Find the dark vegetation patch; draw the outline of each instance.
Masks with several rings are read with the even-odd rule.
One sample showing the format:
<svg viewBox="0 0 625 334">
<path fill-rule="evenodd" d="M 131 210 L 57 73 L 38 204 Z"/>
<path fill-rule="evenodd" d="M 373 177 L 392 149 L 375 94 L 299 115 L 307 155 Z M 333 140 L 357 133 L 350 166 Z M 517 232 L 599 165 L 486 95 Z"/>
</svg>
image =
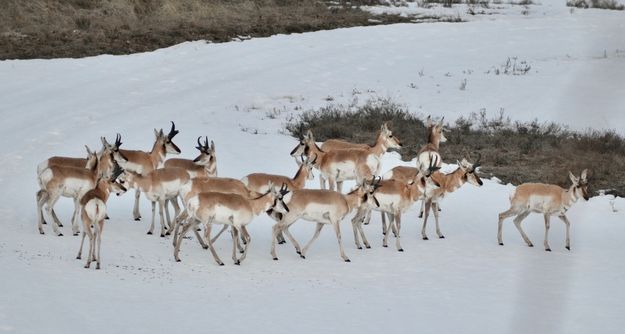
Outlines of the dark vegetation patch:
<svg viewBox="0 0 625 334">
<path fill-rule="evenodd" d="M 344 27 L 362 26 L 403 22 L 412 22 L 413 18 L 396 15 L 375 15 L 359 9 L 359 2 L 337 2 L 310 0 L 85 0 L 1 0 L 0 5 L 0 59 L 18 59 L 91 56 L 101 54 L 124 54 L 148 51 L 192 40 L 205 40 L 215 42 L 229 41 L 235 38 L 259 37 L 282 33 L 295 33 Z"/>
<path fill-rule="evenodd" d="M 557 184 L 563 187 L 569 187 L 568 170 L 577 175 L 585 168 L 589 169 L 590 190 L 594 192 L 601 190 L 620 196 L 625 196 L 625 139 L 613 131 L 590 130 L 583 132 L 574 131 L 555 123 L 525 122 L 513 121 L 501 112 L 496 116 L 488 118 L 486 110 L 466 116 L 447 124 L 445 135 L 449 141 L 441 144 L 440 152 L 445 162 L 454 162 L 468 156 L 474 160 L 478 152 L 482 157 L 481 175 L 486 176 L 495 176 L 505 183 L 519 184 L 526 182 L 539 182 Z M 423 119 L 408 111 L 406 107 L 386 99 L 368 101 L 363 106 L 347 105 L 331 105 L 318 109 L 304 112 L 287 124 L 287 130 L 295 137 L 299 137 L 310 128 L 318 142 L 333 138 L 339 138 L 354 142 L 373 144 L 377 132 L 384 121 L 392 121 L 392 132 L 399 137 L 404 146 L 399 152 L 406 161 L 414 158 L 418 150 L 428 139 Z"/>
</svg>

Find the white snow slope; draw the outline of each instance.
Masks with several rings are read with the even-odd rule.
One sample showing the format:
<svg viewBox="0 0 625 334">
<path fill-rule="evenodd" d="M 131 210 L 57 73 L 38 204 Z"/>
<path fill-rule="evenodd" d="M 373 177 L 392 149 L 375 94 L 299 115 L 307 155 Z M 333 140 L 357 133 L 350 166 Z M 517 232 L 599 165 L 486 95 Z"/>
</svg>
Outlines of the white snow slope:
<svg viewBox="0 0 625 334">
<path fill-rule="evenodd" d="M 294 173 L 296 167 L 288 153 L 297 141 L 282 132 L 284 123 L 300 111 L 333 103 L 346 103 L 375 96 L 390 97 L 420 114 L 454 118 L 485 108 L 491 114 L 502 108 L 514 119 L 564 122 L 575 128 L 625 128 L 625 12 L 569 9 L 549 3 L 532 7 L 532 14 L 461 23 L 408 24 L 327 31 L 220 44 L 186 43 L 154 52 L 127 56 L 100 56 L 91 58 L 0 62 L 1 167 L 0 236 L 0 332 L 29 333 L 146 333 L 199 332 L 346 333 L 391 331 L 401 333 L 622 333 L 625 323 L 624 200 L 601 196 L 577 204 L 568 212 L 572 223 L 572 252 L 564 250 L 564 226 L 555 218 L 551 230 L 551 254 L 541 248 L 544 228 L 542 217 L 533 214 L 523 223 L 536 248 L 526 248 L 510 220 L 505 223 L 503 248 L 496 243 L 497 213 L 507 209 L 511 187 L 487 180 L 481 189 L 467 185 L 443 201 L 442 229 L 447 239 L 436 239 L 433 227 L 429 226 L 430 241 L 421 241 L 416 207 L 406 213 L 402 230 L 404 253 L 382 247 L 379 216 L 366 229 L 373 249 L 355 250 L 350 223 L 342 224 L 343 238 L 351 263 L 341 262 L 334 233 L 327 227 L 304 261 L 286 244 L 278 247 L 279 262 L 269 256 L 271 219 L 262 216 L 251 224 L 252 243 L 248 257 L 240 267 L 231 264 L 229 236 L 218 240 L 218 251 L 227 265 L 220 268 L 194 240 L 184 240 L 181 263 L 174 262 L 169 238 L 145 235 L 150 217 L 149 204 L 142 199 L 143 222 L 131 221 L 132 194 L 111 198 L 102 247 L 102 270 L 82 269 L 84 262 L 75 260 L 80 238 L 70 236 L 71 200 L 61 199 L 56 208 L 65 224 L 63 237 L 54 237 L 48 224 L 42 237 L 35 228 L 36 165 L 51 155 L 84 156 L 83 144 L 99 148 L 99 137 L 122 133 L 125 149 L 150 149 L 154 128 L 166 127 L 174 119 L 181 132 L 175 139 L 186 157 L 193 157 L 196 136 L 207 135 L 217 143 L 219 175 L 239 178 L 251 172 Z M 527 61 L 533 67 L 527 75 L 515 76 L 484 73 L 506 61 L 509 56 Z M 313 235 L 313 224 L 301 221 L 292 227 L 295 237 L 303 243 Z M 394 153 L 384 157 L 384 171 L 403 162 Z M 466 90 L 458 89 L 466 77 Z M 319 187 L 316 179 L 308 186 Z"/>
</svg>

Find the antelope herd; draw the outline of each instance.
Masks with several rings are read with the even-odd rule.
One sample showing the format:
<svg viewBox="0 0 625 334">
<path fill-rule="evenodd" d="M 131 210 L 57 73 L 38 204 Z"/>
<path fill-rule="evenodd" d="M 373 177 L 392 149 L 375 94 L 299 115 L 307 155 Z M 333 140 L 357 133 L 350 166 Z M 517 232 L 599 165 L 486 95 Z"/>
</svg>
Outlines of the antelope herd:
<svg viewBox="0 0 625 334">
<path fill-rule="evenodd" d="M 53 209 L 60 196 L 72 198 L 75 206 L 71 221 L 73 235 L 80 234 L 78 216 L 82 219 L 82 237 L 77 259 L 81 259 L 85 236 L 89 237 L 89 251 L 85 269 L 94 261 L 98 270 L 101 262 L 100 248 L 109 195 L 113 193 L 120 195 L 131 189 L 135 190 L 133 218 L 140 221 L 139 202 L 141 193 L 152 202 L 152 221 L 147 234 L 153 234 L 158 204 L 161 238 L 171 234 L 175 261 L 180 261 L 179 251 L 186 234 L 191 230 L 202 247 L 210 250 L 215 262 L 223 265 L 212 243 L 230 226 L 232 241 L 232 259 L 238 266 L 245 258 L 252 239 L 247 227 L 255 217 L 265 212 L 275 221 L 272 230 L 271 257 L 277 261 L 276 244 L 286 243 L 284 235 L 303 259 L 325 225 L 331 225 L 336 235 L 341 259 L 350 262 L 343 248 L 340 224 L 351 212 L 355 212 L 351 221 L 355 245 L 359 249 L 371 247 L 361 225 L 370 223 L 372 210 L 381 212 L 383 246 L 387 247 L 390 233 L 394 234 L 397 251 L 403 251 L 400 241 L 402 214 L 417 201 L 421 199 L 423 222 L 421 232 L 423 240 L 428 240 L 426 229 L 429 214 L 433 212 L 438 238 L 444 238 L 439 225 L 440 200 L 466 183 L 479 187 L 484 184 L 478 175 L 481 155 L 473 163 L 463 157 L 455 171 L 446 174 L 439 171 L 443 162 L 438 146 L 446 141 L 443 120 L 434 123 L 429 116 L 426 121 L 428 132 L 427 142 L 418 152 L 415 167 L 398 166 L 380 175 L 381 157 L 389 148 L 400 148 L 402 144 L 386 123 L 382 124 L 374 145 L 357 144 L 331 138 L 318 146 L 311 131 L 306 132 L 291 153 L 299 166 L 293 177 L 255 172 L 240 179 L 218 177 L 215 144 L 206 137 L 197 139 L 199 155 L 194 159 L 165 158 L 167 154 L 178 154 L 182 151 L 172 141 L 178 132 L 173 121 L 169 133 L 154 129 L 155 139 L 151 151 L 119 149 L 122 144 L 119 133 L 113 145 L 102 136 L 102 148 L 98 153 L 87 148 L 87 158 L 52 157 L 38 165 L 37 175 L 40 188 L 36 194 L 39 233 L 44 234 L 44 208 L 51 222 L 53 232 L 60 237 L 62 224 Z M 514 224 L 529 247 L 533 245 L 521 227 L 522 220 L 532 212 L 543 213 L 545 221 L 545 250 L 551 251 L 548 241 L 550 216 L 557 215 L 566 225 L 566 249 L 570 250 L 570 222 L 564 213 L 581 197 L 588 201 L 587 170 L 577 177 L 569 172 L 572 185 L 568 190 L 555 185 L 532 183 L 519 185 L 510 198 L 511 208 L 499 214 L 498 241 L 502 246 L 502 226 L 505 219 L 515 215 Z M 315 234 L 302 249 L 288 228 L 300 219 L 316 223 Z M 313 180 L 313 168 L 318 171 L 321 189 L 305 189 L 306 180 Z M 342 183 L 347 180 L 355 180 L 356 186 L 346 194 L 342 193 Z M 211 236 L 212 224 L 224 225 L 215 236 Z M 173 220 L 169 212 L 169 203 L 174 207 Z M 201 226 L 205 235 L 199 233 Z"/>
</svg>

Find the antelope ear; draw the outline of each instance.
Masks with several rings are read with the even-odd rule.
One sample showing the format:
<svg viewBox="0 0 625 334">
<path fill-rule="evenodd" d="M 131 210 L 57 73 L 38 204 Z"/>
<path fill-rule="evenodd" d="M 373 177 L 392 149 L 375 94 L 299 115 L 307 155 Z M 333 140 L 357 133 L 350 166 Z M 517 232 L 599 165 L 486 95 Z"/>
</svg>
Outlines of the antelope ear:
<svg viewBox="0 0 625 334">
<path fill-rule="evenodd" d="M 159 136 L 159 131 L 155 129 L 154 128 L 154 133 L 157 139 Z M 161 131 L 162 133 L 162 130 Z"/>
<path fill-rule="evenodd" d="M 429 114 L 428 117 L 426 119 L 426 125 L 427 127 L 431 127 L 432 126 L 432 122 L 431 117 Z"/>
<path fill-rule="evenodd" d="M 92 154 L 92 153 L 88 146 L 86 144 L 85 146 L 86 150 L 89 156 L 90 155 Z"/>
<path fill-rule="evenodd" d="M 213 151 L 214 153 L 215 149 L 215 145 L 213 141 L 214 140 L 211 140 L 211 144 L 210 148 L 212 152 Z"/>
<path fill-rule="evenodd" d="M 439 122 L 438 126 L 442 128 L 444 123 L 444 118 L 443 116 Z"/>
<path fill-rule="evenodd" d="M 586 169 L 584 169 L 581 174 L 581 179 L 585 181 L 586 181 L 587 177 L 587 174 L 588 170 Z"/>
<path fill-rule="evenodd" d="M 573 173 L 569 171 L 569 176 L 570 180 L 574 183 L 573 184 L 577 185 L 579 180 L 579 179 L 573 175 Z"/>
<path fill-rule="evenodd" d="M 312 140 L 313 140 L 314 136 L 313 138 L 313 134 L 311 130 L 307 130 L 305 137 L 305 139 Z"/>
<path fill-rule="evenodd" d="M 104 147 L 108 147 L 109 146 L 108 142 L 107 142 L 105 137 L 101 137 L 101 141 Z"/>
<path fill-rule="evenodd" d="M 462 159 L 464 160 L 462 162 L 457 160 L 457 163 L 458 167 L 462 169 L 463 171 L 467 169 L 466 168 L 463 164 L 464 161 L 465 163 L 466 159 Z"/>
</svg>

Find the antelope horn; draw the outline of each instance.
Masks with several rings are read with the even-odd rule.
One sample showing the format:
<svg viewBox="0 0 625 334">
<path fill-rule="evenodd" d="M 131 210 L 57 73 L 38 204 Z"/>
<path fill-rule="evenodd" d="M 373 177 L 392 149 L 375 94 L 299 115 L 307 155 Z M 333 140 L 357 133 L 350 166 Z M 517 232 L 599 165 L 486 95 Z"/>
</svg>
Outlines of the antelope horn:
<svg viewBox="0 0 625 334">
<path fill-rule="evenodd" d="M 207 152 L 209 149 L 208 138 L 209 137 L 205 136 L 204 145 L 203 143 L 203 147 Z"/>
<path fill-rule="evenodd" d="M 203 151 L 203 147 L 200 140 L 201 140 L 201 136 L 199 136 L 197 140 L 198 146 L 196 146 L 196 150 L 197 149 L 201 151 Z"/>
<path fill-rule="evenodd" d="M 121 136 L 118 132 L 116 135 L 115 147 L 118 148 L 122 145 L 121 138 Z"/>
<path fill-rule="evenodd" d="M 176 135 L 180 132 L 179 131 L 175 129 L 175 123 L 172 121 L 171 120 L 172 126 L 168 135 L 167 135 L 170 140 Z"/>
</svg>

